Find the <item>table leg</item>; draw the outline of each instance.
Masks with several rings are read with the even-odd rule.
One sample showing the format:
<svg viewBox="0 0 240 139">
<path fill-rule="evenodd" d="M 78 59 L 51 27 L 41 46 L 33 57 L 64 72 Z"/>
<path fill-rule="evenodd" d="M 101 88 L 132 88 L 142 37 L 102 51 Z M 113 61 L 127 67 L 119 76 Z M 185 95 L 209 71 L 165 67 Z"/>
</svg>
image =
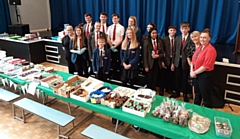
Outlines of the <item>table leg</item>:
<svg viewBox="0 0 240 139">
<path fill-rule="evenodd" d="M 115 132 L 117 132 L 119 120 L 117 120 L 115 127 Z"/>
<path fill-rule="evenodd" d="M 71 103 L 67 103 L 70 116 L 71 114 L 72 116 L 70 104 Z"/>
<path fill-rule="evenodd" d="M 14 118 L 14 120 L 16 115 L 15 112 L 15 108 L 13 103 L 12 105 L 12 110 Z"/>
<path fill-rule="evenodd" d="M 121 135 L 122 135 L 128 130 L 131 125 L 132 124 L 128 124 L 128 126 L 122 131 Z"/>
<path fill-rule="evenodd" d="M 22 111 L 23 123 L 25 123 L 25 118 L 24 109 L 22 109 Z"/>
</svg>

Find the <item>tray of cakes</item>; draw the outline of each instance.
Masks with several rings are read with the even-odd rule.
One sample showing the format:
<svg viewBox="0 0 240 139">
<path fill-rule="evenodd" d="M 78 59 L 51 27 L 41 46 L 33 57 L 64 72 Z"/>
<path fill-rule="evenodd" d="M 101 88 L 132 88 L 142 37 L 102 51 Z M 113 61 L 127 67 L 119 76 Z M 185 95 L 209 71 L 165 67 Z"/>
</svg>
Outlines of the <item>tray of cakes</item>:
<svg viewBox="0 0 240 139">
<path fill-rule="evenodd" d="M 130 97 L 126 96 L 122 96 L 118 93 L 108 93 L 105 97 L 101 99 L 101 104 L 112 108 L 118 108 L 122 106 L 128 99 Z"/>
<path fill-rule="evenodd" d="M 57 85 L 58 86 L 53 87 L 53 91 L 54 93 L 63 97 L 68 97 L 66 98 L 70 97 L 70 93 L 71 93 L 78 89 L 79 87 L 80 89 L 81 83 L 86 79 L 79 76 L 71 76 L 73 77 L 68 77 L 70 78 L 66 81 Z"/>
<path fill-rule="evenodd" d="M 141 88 L 137 90 L 135 94 L 134 92 L 134 97 L 135 99 L 145 101 L 150 103 L 154 101 L 154 96 L 155 98 L 156 91 L 154 91 L 150 89 L 145 88 Z"/>
<path fill-rule="evenodd" d="M 23 80 L 27 80 L 30 81 L 28 80 L 32 81 L 34 79 L 34 75 L 36 75 L 40 73 L 40 71 L 36 69 L 32 69 L 25 71 L 19 74 L 18 77 L 18 78 Z"/>
<path fill-rule="evenodd" d="M 130 88 L 119 86 L 113 90 L 112 93 L 119 93 L 121 97 L 122 96 L 125 96 L 132 97 L 133 95 L 136 91 L 136 90 Z"/>
<path fill-rule="evenodd" d="M 80 87 L 76 89 L 74 89 L 76 90 L 70 93 L 70 98 L 72 98 L 80 101 L 87 102 L 90 98 L 89 93 L 85 90 Z"/>
<path fill-rule="evenodd" d="M 48 88 L 57 86 L 58 85 L 62 83 L 63 83 L 63 81 L 62 77 L 58 75 L 54 75 L 48 76 L 44 78 L 45 75 L 41 75 L 40 74 L 41 85 Z M 43 78 L 41 78 L 41 76 L 43 76 Z"/>
<path fill-rule="evenodd" d="M 209 118 L 204 117 L 194 112 L 191 118 L 188 123 L 188 126 L 190 130 L 195 132 L 199 134 L 203 134 L 208 131 L 210 126 L 210 122 L 211 122 Z"/>
<path fill-rule="evenodd" d="M 151 103 L 138 100 L 136 100 L 132 98 L 128 99 L 124 104 L 123 103 L 122 110 L 125 112 L 133 114 L 141 117 L 145 117 L 148 112 L 149 114 L 149 112 L 151 108 Z"/>
</svg>

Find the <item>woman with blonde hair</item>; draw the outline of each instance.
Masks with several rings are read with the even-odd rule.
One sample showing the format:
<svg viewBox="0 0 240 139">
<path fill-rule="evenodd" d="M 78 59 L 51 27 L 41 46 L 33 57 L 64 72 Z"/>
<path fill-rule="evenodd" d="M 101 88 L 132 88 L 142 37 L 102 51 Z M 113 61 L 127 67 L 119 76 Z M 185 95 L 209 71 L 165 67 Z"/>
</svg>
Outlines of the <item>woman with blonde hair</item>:
<svg viewBox="0 0 240 139">
<path fill-rule="evenodd" d="M 201 105 L 202 100 L 203 100 L 204 106 L 210 108 L 212 108 L 212 104 L 211 93 L 213 92 L 212 79 L 212 72 L 214 69 L 214 65 L 217 55 L 216 49 L 211 45 L 210 41 L 211 37 L 209 29 L 205 29 L 200 35 L 200 46 L 197 48 L 192 57 L 192 62 L 191 66 L 192 66 L 190 74 L 191 77 L 194 78 L 194 83 L 195 97 L 194 104 L 199 105 Z"/>
<path fill-rule="evenodd" d="M 138 76 L 138 63 L 140 59 L 140 50 L 138 41 L 137 41 L 135 33 L 133 28 L 128 28 L 126 31 L 126 35 L 124 41 L 123 41 L 120 53 L 121 66 L 123 67 L 122 70 L 121 80 L 124 86 L 125 85 L 126 87 L 128 81 L 129 83 L 132 88 Z"/>
<path fill-rule="evenodd" d="M 200 46 L 200 32 L 198 31 L 193 31 L 190 35 L 190 37 L 193 43 L 192 43 L 189 45 L 188 46 L 186 49 L 188 50 L 187 56 L 187 60 L 190 67 L 191 68 L 192 68 L 192 56 L 197 48 Z M 190 77 L 192 76 L 189 76 L 188 81 L 189 85 L 192 86 L 192 92 L 193 100 L 195 99 L 195 95 L 193 83 L 193 78 Z M 193 69 L 189 70 L 191 71 Z"/>
<path fill-rule="evenodd" d="M 134 16 L 130 16 L 128 20 L 128 27 L 133 28 L 136 35 L 137 40 L 141 45 L 141 31 L 137 24 L 137 18 Z"/>
</svg>

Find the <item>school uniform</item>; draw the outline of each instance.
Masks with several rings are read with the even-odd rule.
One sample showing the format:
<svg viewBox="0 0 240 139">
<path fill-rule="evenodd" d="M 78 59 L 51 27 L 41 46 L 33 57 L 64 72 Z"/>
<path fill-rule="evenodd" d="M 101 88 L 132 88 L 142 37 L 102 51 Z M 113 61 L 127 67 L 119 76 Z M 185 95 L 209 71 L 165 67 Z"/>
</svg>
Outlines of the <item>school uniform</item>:
<svg viewBox="0 0 240 139">
<path fill-rule="evenodd" d="M 111 53 L 109 49 L 105 48 L 102 49 L 96 48 L 93 50 L 92 61 L 92 66 L 93 72 L 98 72 L 98 74 L 96 75 L 98 79 L 103 80 L 101 81 L 106 81 L 108 74 L 106 74 L 106 72 L 110 73 L 111 59 Z"/>
<path fill-rule="evenodd" d="M 151 90 L 156 90 L 157 83 L 160 75 L 160 69 L 162 68 L 162 64 L 164 55 L 163 47 L 162 43 L 160 39 L 157 39 L 153 40 L 149 38 L 148 40 L 144 42 L 143 51 L 144 68 L 149 68 L 149 72 L 147 72 L 147 84 L 148 88 L 153 89 Z M 155 59 L 152 58 L 153 53 L 155 53 L 159 55 L 159 57 Z M 154 40 L 157 46 L 157 48 L 155 52 L 154 45 Z"/>
<path fill-rule="evenodd" d="M 175 77 L 176 89 L 176 96 L 172 96 L 172 97 L 176 97 L 180 96 L 180 91 L 182 87 L 183 97 L 184 95 L 184 101 L 188 101 L 187 92 L 188 94 L 188 77 L 190 69 L 190 67 L 187 61 L 187 57 L 188 51 L 187 46 L 188 48 L 191 43 L 192 45 L 192 42 L 190 38 L 190 35 L 185 36 L 184 39 L 185 42 L 183 44 L 183 36 L 181 35 L 179 36 L 177 36 L 174 43 L 174 48 L 173 63 L 175 68 L 175 72 L 176 78 Z"/>
<path fill-rule="evenodd" d="M 140 47 L 138 46 L 137 48 L 131 49 L 130 48 L 130 43 L 129 43 L 126 50 L 121 49 L 120 54 L 121 66 L 123 67 L 122 69 L 121 80 L 124 86 L 125 85 L 126 87 L 126 83 L 127 83 L 129 79 L 130 83 L 130 85 L 132 88 L 138 76 L 139 63 L 138 65 L 140 58 Z M 129 69 L 125 69 L 123 65 L 124 61 L 126 65 L 127 64 L 131 64 L 131 68 Z"/>
<path fill-rule="evenodd" d="M 89 77 L 88 76 L 87 62 L 86 62 L 88 59 L 87 55 L 87 51 L 86 51 L 80 55 L 76 53 L 71 53 L 71 62 L 74 63 L 75 68 L 78 73 L 79 76 Z M 73 40 L 70 41 L 69 49 L 71 50 L 72 48 Z M 80 50 L 85 47 L 87 46 L 81 46 L 83 47 L 78 49 L 77 48 L 74 50 Z"/>
<path fill-rule="evenodd" d="M 108 28 L 107 34 L 110 38 L 110 40 L 114 46 L 124 35 L 124 28 L 121 24 L 117 23 L 119 24 L 113 24 L 110 26 Z M 112 73 L 112 78 L 113 78 L 117 79 L 119 75 L 119 72 L 116 71 L 120 69 L 120 52 L 121 44 L 116 48 L 118 51 L 119 52 L 115 52 L 111 51 L 112 60 L 111 63 L 111 68 L 113 72 Z M 116 25 L 115 36 L 114 33 L 114 29 Z"/>
<path fill-rule="evenodd" d="M 90 33 L 94 31 L 94 24 L 95 23 L 92 22 L 84 24 L 83 28 L 83 32 L 85 36 L 85 42 L 88 42 L 88 40 Z M 91 64 L 91 60 L 87 59 L 87 68 L 89 69 L 90 67 L 90 74 L 92 74 Z M 87 52 L 86 55 L 88 57 L 90 57 L 89 54 L 88 50 L 85 51 Z M 86 47 L 88 48 L 88 43 L 86 43 Z"/>
<path fill-rule="evenodd" d="M 106 23 L 104 24 L 101 23 L 100 31 L 106 34 L 107 34 L 108 27 L 110 26 L 110 25 Z"/>
<path fill-rule="evenodd" d="M 164 49 L 164 63 L 166 67 L 166 69 L 164 69 L 163 80 L 165 82 L 164 87 L 170 94 L 172 94 L 172 90 L 176 89 L 175 88 L 175 72 L 173 71 L 171 71 L 171 67 L 173 59 L 172 60 L 174 53 L 174 38 L 169 37 L 171 36 L 167 36 L 163 38 L 162 41 Z"/>
<path fill-rule="evenodd" d="M 105 42 L 107 42 L 107 38 L 106 34 L 100 31 L 101 32 L 97 32 L 93 31 L 95 32 L 91 32 L 88 37 L 88 48 L 89 60 L 93 59 L 92 58 L 93 50 L 98 47 L 97 40 L 97 39 L 101 37 L 105 38 Z"/>
</svg>

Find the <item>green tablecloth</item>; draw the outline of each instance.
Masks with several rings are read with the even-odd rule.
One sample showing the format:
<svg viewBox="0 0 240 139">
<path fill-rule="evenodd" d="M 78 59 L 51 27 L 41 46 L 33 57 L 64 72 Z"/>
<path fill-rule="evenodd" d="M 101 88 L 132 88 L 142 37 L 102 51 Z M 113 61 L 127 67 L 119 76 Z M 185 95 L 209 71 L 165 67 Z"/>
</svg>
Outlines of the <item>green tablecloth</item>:
<svg viewBox="0 0 240 139">
<path fill-rule="evenodd" d="M 150 131 L 170 138 L 181 139 L 198 139 L 202 138 L 206 139 L 219 138 L 215 135 L 214 122 L 214 118 L 215 116 L 224 117 L 229 119 L 232 125 L 233 131 L 232 135 L 232 139 L 239 138 L 240 134 L 237 130 L 239 130 L 239 128 L 240 116 L 224 112 L 195 105 L 189 103 L 185 104 L 187 109 L 191 109 L 195 112 L 205 117 L 208 117 L 211 121 L 210 129 L 204 134 L 198 134 L 194 132 L 190 131 L 188 127 L 182 127 L 178 125 L 175 125 L 171 123 L 167 123 L 160 119 L 151 115 L 151 111 L 155 109 L 156 106 L 160 105 L 164 97 L 158 96 L 156 96 L 156 100 L 152 103 L 152 107 L 150 113 L 147 114 L 144 118 L 131 114 L 124 112 L 123 112 L 121 108 L 116 109 L 118 108 L 113 109 L 99 104 L 93 104 L 89 102 L 83 102 L 70 98 L 65 98 L 58 95 L 54 94 L 51 88 L 47 88 L 42 86 L 38 86 L 38 89 L 41 89 L 47 95 L 57 98 L 61 100 L 81 107 L 109 116 L 140 127 L 146 129 Z M 71 77 L 71 74 L 63 73 L 65 72 L 55 72 L 58 74 L 62 76 L 64 80 L 67 80 L 70 75 Z M 113 89 L 117 87 L 117 85 L 113 85 L 108 83 L 104 83 L 105 86 L 109 86 L 113 88 Z"/>
</svg>

